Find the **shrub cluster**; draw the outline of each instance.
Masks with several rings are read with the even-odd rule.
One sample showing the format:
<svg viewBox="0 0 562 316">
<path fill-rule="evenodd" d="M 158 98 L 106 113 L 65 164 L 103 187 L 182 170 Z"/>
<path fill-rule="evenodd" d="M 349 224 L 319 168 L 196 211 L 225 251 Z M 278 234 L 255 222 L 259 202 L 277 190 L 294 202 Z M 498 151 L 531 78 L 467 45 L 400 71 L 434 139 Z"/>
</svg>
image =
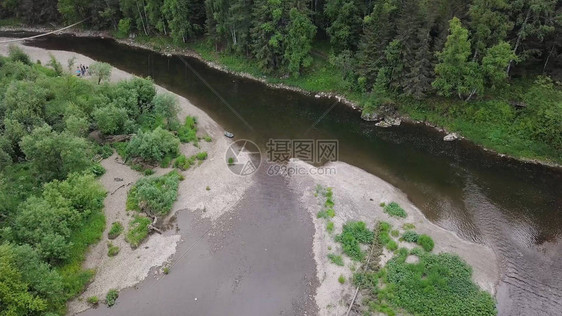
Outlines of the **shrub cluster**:
<svg viewBox="0 0 562 316">
<path fill-rule="evenodd" d="M 342 243 L 342 248 L 344 253 L 354 260 L 358 261 L 362 261 L 365 256 L 364 252 L 360 249 L 360 244 L 368 244 L 372 243 L 374 236 L 373 232 L 369 230 L 364 222 L 355 222 L 351 221 L 344 224 L 342 233 L 336 236 L 335 241 Z"/>
<path fill-rule="evenodd" d="M 430 236 L 423 234 L 419 236 L 417 242 L 424 250 L 428 252 L 432 251 L 434 247 L 434 243 L 433 239 Z"/>
<path fill-rule="evenodd" d="M 147 132 L 140 131 L 131 139 L 126 148 L 126 152 L 127 158 L 139 158 L 149 163 L 161 162 L 167 157 L 175 158 L 179 151 L 179 141 L 172 133 L 161 128 L 157 127 L 155 130 Z"/>
<path fill-rule="evenodd" d="M 326 256 L 330 259 L 330 261 L 333 263 L 339 266 L 344 266 L 343 258 L 339 255 L 336 255 L 331 253 Z"/>
<path fill-rule="evenodd" d="M 168 214 L 177 198 L 177 192 L 179 183 L 181 179 L 181 175 L 176 171 L 173 171 L 165 175 L 157 177 L 153 176 L 140 179 L 130 190 L 127 201 L 127 209 L 130 210 L 143 211 L 155 215 L 164 215 Z"/>
<path fill-rule="evenodd" d="M 419 234 L 413 231 L 409 230 L 405 232 L 404 232 L 401 238 L 403 238 L 401 239 L 407 242 L 416 243 L 418 243 L 417 242 L 419 238 Z"/>
<path fill-rule="evenodd" d="M 405 263 L 409 252 L 403 248 L 400 253 L 388 262 L 384 279 L 386 286 L 377 291 L 379 299 L 415 315 L 464 315 L 468 313 L 482 315 L 496 315 L 495 300 L 486 292 L 481 290 L 471 280 L 472 269 L 456 255 L 445 253 L 437 255 L 425 252 L 417 252 L 416 254 L 420 259 L 418 263 L 412 264 Z"/>
<path fill-rule="evenodd" d="M 384 206 L 384 211 L 391 216 L 399 217 L 401 218 L 405 218 L 408 216 L 407 215 L 406 211 L 402 208 L 395 202 L 391 202 L 390 204 Z"/>
<path fill-rule="evenodd" d="M 114 239 L 118 237 L 122 232 L 124 229 L 123 225 L 119 222 L 113 222 L 111 226 L 110 230 L 108 233 L 108 238 L 110 239 Z"/>
</svg>

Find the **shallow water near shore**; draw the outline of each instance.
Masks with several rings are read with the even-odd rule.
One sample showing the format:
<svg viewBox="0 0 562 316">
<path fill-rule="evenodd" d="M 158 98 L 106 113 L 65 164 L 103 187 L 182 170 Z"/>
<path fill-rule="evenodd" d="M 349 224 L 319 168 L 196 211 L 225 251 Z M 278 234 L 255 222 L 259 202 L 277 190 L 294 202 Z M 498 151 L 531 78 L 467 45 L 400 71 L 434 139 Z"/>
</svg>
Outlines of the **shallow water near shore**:
<svg viewBox="0 0 562 316">
<path fill-rule="evenodd" d="M 160 85 L 187 98 L 237 137 L 251 139 L 263 147 L 269 138 L 320 139 L 338 139 L 340 160 L 359 167 L 380 177 L 404 191 L 415 205 L 419 207 L 430 220 L 468 240 L 487 244 L 498 254 L 503 274 L 497 293 L 500 315 L 557 315 L 562 308 L 562 265 L 558 260 L 562 254 L 562 190 L 561 171 L 500 158 L 487 153 L 467 142 L 446 143 L 442 141 L 443 135 L 430 128 L 408 124 L 387 129 L 376 128 L 373 123 L 361 121 L 357 112 L 330 99 L 321 99 L 269 88 L 262 84 L 246 79 L 241 79 L 210 68 L 194 58 L 182 57 L 168 57 L 149 51 L 118 44 L 111 40 L 63 36 L 43 38 L 26 44 L 44 48 L 72 51 L 109 63 L 120 69 L 142 76 L 150 76 Z M 264 176 L 259 189 L 272 199 L 251 202 L 241 201 L 248 213 L 283 201 L 283 186 Z M 136 294 L 125 291 L 120 303 L 124 305 L 139 301 Z M 293 314 L 288 305 L 289 299 L 263 305 L 269 307 L 288 306 L 280 309 Z M 229 107 L 235 109 L 251 128 L 230 111 Z M 170 304 L 177 304 L 179 312 L 183 303 L 169 298 Z M 286 208 L 297 212 L 298 205 L 290 204 Z M 217 92 L 220 98 L 203 82 L 201 78 Z M 317 121 L 331 107 L 332 109 L 315 125 Z M 307 228 L 299 226 L 304 237 Z M 199 275 L 200 281 L 207 282 L 204 275 Z M 293 297 L 302 297 L 301 293 L 292 293 Z M 144 288 L 150 279 L 140 285 Z M 244 240 L 253 238 L 250 234 Z"/>
</svg>

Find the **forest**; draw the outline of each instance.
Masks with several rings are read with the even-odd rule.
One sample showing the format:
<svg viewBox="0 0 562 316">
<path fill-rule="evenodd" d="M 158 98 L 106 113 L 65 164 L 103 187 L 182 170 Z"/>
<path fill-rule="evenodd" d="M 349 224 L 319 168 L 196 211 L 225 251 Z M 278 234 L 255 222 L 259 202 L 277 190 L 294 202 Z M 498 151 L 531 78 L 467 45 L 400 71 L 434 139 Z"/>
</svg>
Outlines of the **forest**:
<svg viewBox="0 0 562 316">
<path fill-rule="evenodd" d="M 127 37 L 133 34 L 140 40 L 169 39 L 168 43 L 181 47 L 192 47 L 210 60 L 214 58 L 237 70 L 268 77 L 270 81 L 289 83 L 309 90 L 337 92 L 360 104 L 366 113 L 391 108 L 418 120 L 427 121 L 461 133 L 468 138 L 502 153 L 557 162 L 562 161 L 562 107 L 560 87 L 562 76 L 562 4 L 555 0 L 446 0 L 428 1 L 406 0 L 252 0 L 140 0 L 44 0 L 38 1 L 6 0 L 0 18 L 30 25 L 84 21 L 86 28 L 112 31 L 117 37 Z"/>
</svg>

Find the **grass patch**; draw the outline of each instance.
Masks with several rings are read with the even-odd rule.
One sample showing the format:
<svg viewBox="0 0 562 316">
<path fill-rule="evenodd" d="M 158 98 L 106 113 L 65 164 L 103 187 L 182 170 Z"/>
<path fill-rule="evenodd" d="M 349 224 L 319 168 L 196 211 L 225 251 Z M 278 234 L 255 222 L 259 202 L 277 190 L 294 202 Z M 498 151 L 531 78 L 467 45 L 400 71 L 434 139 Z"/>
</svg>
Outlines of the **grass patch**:
<svg viewBox="0 0 562 316">
<path fill-rule="evenodd" d="M 115 150 L 120 157 L 125 161 L 127 160 L 127 151 L 126 151 L 128 143 L 126 142 L 116 142 L 111 145 Z"/>
<path fill-rule="evenodd" d="M 153 222 L 148 218 L 143 216 L 135 215 L 133 220 L 131 221 L 129 230 L 126 236 L 126 240 L 133 248 L 137 248 L 144 240 L 148 236 L 149 230 L 149 225 Z"/>
<path fill-rule="evenodd" d="M 115 289 L 110 289 L 108 293 L 106 295 L 106 302 L 107 306 L 111 307 L 111 306 L 115 305 L 116 301 L 119 296 L 119 292 Z"/>
<path fill-rule="evenodd" d="M 196 156 L 197 160 L 201 161 L 206 160 L 208 156 L 207 152 L 200 152 L 196 154 Z"/>
<path fill-rule="evenodd" d="M 381 245 L 385 247 L 387 247 L 388 243 L 392 241 L 392 239 L 390 236 L 390 232 L 392 228 L 391 224 L 387 222 L 378 222 L 376 228 L 377 236 Z"/>
<path fill-rule="evenodd" d="M 416 315 L 464 315 L 468 314 L 487 315 L 496 315 L 495 303 L 490 294 L 481 290 L 471 281 L 472 269 L 456 255 L 444 253 L 437 255 L 421 251 L 414 252 L 419 258 L 419 262 L 415 264 L 409 264 L 405 262 L 409 252 L 405 249 L 401 249 L 397 255 L 389 261 L 385 269 L 385 274 L 382 280 L 386 286 L 376 292 L 379 300 Z"/>
<path fill-rule="evenodd" d="M 412 223 L 404 223 L 402 226 L 403 229 L 406 230 L 411 230 L 415 229 L 415 225 Z"/>
<path fill-rule="evenodd" d="M 344 284 L 346 282 L 346 278 L 342 275 L 341 274 L 338 278 L 338 282 L 341 284 Z"/>
<path fill-rule="evenodd" d="M 434 243 L 433 239 L 430 236 L 423 234 L 418 237 L 417 244 L 421 246 L 424 250 L 428 252 L 432 251 L 434 247 Z"/>
<path fill-rule="evenodd" d="M 180 174 L 176 171 L 173 171 L 165 175 L 158 177 L 148 177 L 140 179 L 130 190 L 127 200 L 127 210 L 143 211 L 149 214 L 160 215 L 164 215 L 168 214 L 177 198 L 177 192 L 179 183 L 182 178 Z"/>
<path fill-rule="evenodd" d="M 343 245 L 342 246 L 343 252 L 352 259 L 358 261 L 362 261 L 365 256 L 364 252 L 360 249 L 360 244 L 368 244 L 372 243 L 374 236 L 373 232 L 369 230 L 364 222 L 355 222 L 351 221 L 344 224 L 342 233 L 336 236 L 335 240 Z"/>
<path fill-rule="evenodd" d="M 107 254 L 109 257 L 113 257 L 117 255 L 119 253 L 120 249 L 119 247 L 114 245 L 110 242 L 108 242 L 108 250 Z"/>
<path fill-rule="evenodd" d="M 354 273 L 353 283 L 363 290 L 364 298 L 362 302 L 371 313 L 383 313 L 387 315 L 407 314 L 432 316 L 459 315 L 496 315 L 495 303 L 491 295 L 480 289 L 472 281 L 472 269 L 456 255 L 446 253 L 436 254 L 427 252 L 420 248 L 415 248 L 410 251 L 402 247 L 396 251 L 386 266 L 381 268 L 377 265 L 369 265 L 366 270 Z M 388 223 L 378 223 L 377 232 L 390 230 Z M 410 255 L 416 255 L 420 260 L 416 263 L 406 263 L 406 258 Z"/>
<path fill-rule="evenodd" d="M 85 254 L 89 246 L 98 242 L 101 238 L 105 229 L 105 217 L 101 211 L 93 212 L 88 218 L 86 218 L 81 228 L 76 230 L 71 234 L 70 241 L 72 245 L 68 262 L 64 265 L 56 269 L 63 279 L 63 284 L 66 294 L 69 299 L 74 297 L 83 291 L 85 287 L 91 280 L 95 273 L 94 270 L 82 270 L 82 264 L 85 259 Z"/>
<path fill-rule="evenodd" d="M 403 218 L 405 218 L 408 216 L 407 215 L 406 211 L 402 208 L 395 202 L 391 202 L 390 204 L 384 206 L 384 212 L 390 215 L 391 216 Z"/>
<path fill-rule="evenodd" d="M 198 141 L 197 134 L 197 120 L 196 118 L 191 116 L 187 116 L 183 125 L 179 127 L 177 131 L 177 135 L 181 142 L 184 143 L 190 143 L 190 142 L 196 145 L 197 145 Z"/>
<path fill-rule="evenodd" d="M 344 266 L 343 258 L 339 255 L 336 255 L 331 253 L 326 256 L 330 259 L 330 261 L 333 263 L 339 266 Z"/>
<path fill-rule="evenodd" d="M 96 296 L 91 296 L 87 298 L 87 303 L 93 306 L 97 306 L 99 303 L 99 298 Z"/>
<path fill-rule="evenodd" d="M 116 238 L 122 233 L 124 229 L 123 225 L 119 222 L 113 222 L 109 232 L 108 233 L 108 238 L 112 240 Z"/>
<path fill-rule="evenodd" d="M 407 230 L 409 231 L 404 232 L 401 238 L 403 240 L 407 242 L 413 243 L 417 243 L 420 236 L 419 235 L 419 234 L 411 230 Z"/>
</svg>

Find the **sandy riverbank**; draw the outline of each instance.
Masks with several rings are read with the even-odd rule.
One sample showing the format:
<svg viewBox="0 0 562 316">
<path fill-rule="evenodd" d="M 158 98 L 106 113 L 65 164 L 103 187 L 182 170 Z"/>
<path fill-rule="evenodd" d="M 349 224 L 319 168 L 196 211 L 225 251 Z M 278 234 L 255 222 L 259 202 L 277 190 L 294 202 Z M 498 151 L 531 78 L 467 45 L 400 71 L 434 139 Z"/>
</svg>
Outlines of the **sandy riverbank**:
<svg viewBox="0 0 562 316">
<path fill-rule="evenodd" d="M 134 250 L 125 242 L 123 234 L 111 242 L 122 249 L 116 257 L 107 257 L 107 236 L 111 223 L 118 221 L 124 225 L 126 233 L 131 218 L 126 211 L 126 201 L 128 190 L 142 175 L 123 164 L 118 156 L 115 154 L 101 162 L 107 172 L 99 179 L 108 193 L 105 203 L 106 230 L 101 241 L 95 246 L 91 248 L 84 263 L 84 268 L 97 270 L 95 278 L 83 294 L 69 303 L 69 313 L 73 314 L 83 311 L 89 307 L 85 301 L 87 297 L 94 295 L 103 298 L 109 289 L 121 289 L 133 286 L 147 277 L 151 268 L 164 265 L 174 253 L 181 236 L 171 230 L 163 235 L 153 234 L 141 246 Z M 192 104 L 188 100 L 156 85 L 157 93 L 171 93 L 177 98 L 179 109 L 178 118 L 183 121 L 187 115 L 196 117 L 198 124 L 198 136 L 210 135 L 214 141 L 209 143 L 202 141 L 199 149 L 190 144 L 182 144 L 180 150 L 188 156 L 200 151 L 207 151 L 208 159 L 200 166 L 184 172 L 185 180 L 180 183 L 178 200 L 174 205 L 172 212 L 164 221 L 169 221 L 178 210 L 204 211 L 202 216 L 215 219 L 233 207 L 252 183 L 252 177 L 238 177 L 228 170 L 224 157 L 230 141 L 222 136 L 223 129 L 205 113 Z M 67 61 L 71 58 L 76 58 L 75 65 L 89 65 L 96 61 L 85 56 L 71 52 L 40 49 L 17 44 L 28 54 L 33 61 L 40 60 L 43 65 L 48 62 L 51 54 L 66 68 Z M 132 78 L 132 75 L 113 67 L 110 81 L 115 82 Z M 0 54 L 7 55 L 9 45 L 0 45 Z M 156 174 L 164 174 L 172 169 L 156 168 Z"/>
<path fill-rule="evenodd" d="M 308 210 L 315 227 L 313 250 L 317 268 L 317 277 L 320 282 L 315 298 L 321 315 L 344 315 L 354 294 L 355 288 L 348 282 L 343 285 L 338 282 L 338 277 L 343 274 L 347 280 L 352 280 L 352 272 L 350 268 L 353 264 L 351 260 L 343 255 L 345 264 L 343 267 L 332 264 L 326 256 L 330 253 L 341 253 L 341 246 L 334 241 L 334 235 L 341 233 L 342 225 L 348 221 L 363 221 L 372 229 L 377 221 L 386 221 L 392 224 L 394 229 L 399 229 L 401 234 L 404 230 L 400 227 L 405 223 L 414 223 L 416 232 L 430 235 L 435 241 L 434 253 L 447 252 L 457 254 L 473 268 L 473 281 L 483 289 L 494 295 L 499 281 L 499 265 L 495 254 L 489 247 L 465 241 L 454 234 L 428 221 L 420 210 L 412 204 L 404 193 L 379 178 L 353 166 L 340 162 L 324 165 L 325 170 L 332 169 L 337 174 L 323 175 L 296 175 L 289 178 L 289 185 L 293 190 L 301 195 L 300 201 Z M 314 195 L 317 184 L 332 188 L 334 196 L 336 215 L 332 220 L 335 225 L 334 233 L 329 234 L 326 229 L 326 220 L 317 218 L 317 214 L 321 209 L 320 199 Z M 408 214 L 407 219 L 397 219 L 384 213 L 380 203 L 398 202 Z M 311 166 L 301 161 L 292 161 L 289 167 L 309 170 Z M 381 258 L 381 265 L 393 256 L 386 249 Z M 412 244 L 399 242 L 400 247 L 412 248 Z"/>
</svg>

